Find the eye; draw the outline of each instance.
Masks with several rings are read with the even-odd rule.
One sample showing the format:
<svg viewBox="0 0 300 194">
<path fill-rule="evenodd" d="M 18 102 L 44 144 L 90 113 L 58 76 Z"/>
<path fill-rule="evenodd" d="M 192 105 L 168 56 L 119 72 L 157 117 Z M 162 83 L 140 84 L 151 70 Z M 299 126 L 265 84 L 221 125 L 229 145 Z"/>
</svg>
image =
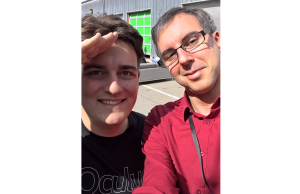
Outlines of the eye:
<svg viewBox="0 0 300 194">
<path fill-rule="evenodd" d="M 189 42 L 189 44 L 192 44 L 196 42 L 198 40 L 196 38 L 192 38 Z"/>
<path fill-rule="evenodd" d="M 199 46 L 202 42 L 200 42 L 201 36 L 204 37 L 201 34 L 197 33 L 189 37 L 184 41 L 183 46 L 185 49 L 190 50 L 194 48 Z"/>
<path fill-rule="evenodd" d="M 198 37 L 194 37 L 196 36 L 192 37 L 190 37 L 192 38 L 188 40 L 186 44 L 186 47 L 193 46 L 198 43 Z"/>
<path fill-rule="evenodd" d="M 176 53 L 178 52 L 175 51 L 171 52 L 169 57 L 173 57 L 175 54 L 176 56 Z"/>
<path fill-rule="evenodd" d="M 92 72 L 88 72 L 87 75 L 91 76 L 104 75 L 105 75 L 105 72 L 99 71 L 90 71 Z"/>
<path fill-rule="evenodd" d="M 123 71 L 123 73 L 122 71 L 120 75 L 128 77 L 130 76 L 134 76 L 134 74 L 128 71 Z"/>
<path fill-rule="evenodd" d="M 177 52 L 175 50 L 165 55 L 164 60 L 164 61 L 168 61 L 173 60 L 176 56 Z"/>
<path fill-rule="evenodd" d="M 107 73 L 108 72 L 104 71 L 94 70 L 95 71 L 91 71 L 84 73 L 83 73 L 82 77 L 83 79 L 86 78 L 90 79 L 101 80 L 106 77 Z"/>
</svg>

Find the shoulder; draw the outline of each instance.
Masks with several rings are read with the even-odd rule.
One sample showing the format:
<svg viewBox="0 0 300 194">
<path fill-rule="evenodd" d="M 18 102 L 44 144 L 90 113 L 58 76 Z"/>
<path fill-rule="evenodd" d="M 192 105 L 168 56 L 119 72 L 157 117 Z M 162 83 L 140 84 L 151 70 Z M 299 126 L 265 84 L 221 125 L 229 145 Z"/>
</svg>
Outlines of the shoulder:
<svg viewBox="0 0 300 194">
<path fill-rule="evenodd" d="M 146 117 L 146 116 L 140 113 L 133 111 L 131 111 L 129 115 L 129 117 L 131 117 L 135 120 L 144 122 Z"/>
<path fill-rule="evenodd" d="M 133 111 L 131 111 L 128 117 L 130 125 L 131 126 L 134 128 L 139 128 L 143 129 L 145 120 L 146 118 L 146 116 L 140 113 Z"/>
<path fill-rule="evenodd" d="M 163 105 L 158 105 L 156 106 L 151 110 L 146 118 L 145 123 L 145 128 L 152 128 L 156 126 L 157 127 L 162 124 L 167 124 L 167 125 L 171 124 L 175 117 L 180 116 L 182 112 L 181 99 L 178 100 L 173 102 L 169 102 Z"/>
<path fill-rule="evenodd" d="M 169 102 L 163 105 L 158 105 L 151 109 L 151 110 L 148 116 L 147 115 L 147 120 L 150 117 L 156 118 L 157 117 L 161 118 L 167 116 L 173 115 L 173 114 L 181 111 L 181 99 L 178 100 L 173 102 Z"/>
</svg>

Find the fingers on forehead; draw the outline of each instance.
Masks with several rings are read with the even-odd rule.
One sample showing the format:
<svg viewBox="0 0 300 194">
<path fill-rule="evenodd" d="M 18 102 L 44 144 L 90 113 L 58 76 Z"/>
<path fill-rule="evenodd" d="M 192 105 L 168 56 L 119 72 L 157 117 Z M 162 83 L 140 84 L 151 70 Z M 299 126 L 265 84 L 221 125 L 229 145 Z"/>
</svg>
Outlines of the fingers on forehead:
<svg viewBox="0 0 300 194">
<path fill-rule="evenodd" d="M 88 49 L 90 47 L 98 43 L 96 42 L 99 42 L 99 37 L 100 39 L 101 35 L 102 34 L 98 33 L 96 35 L 88 39 L 86 39 L 83 41 L 82 42 L 82 50 Z"/>
</svg>

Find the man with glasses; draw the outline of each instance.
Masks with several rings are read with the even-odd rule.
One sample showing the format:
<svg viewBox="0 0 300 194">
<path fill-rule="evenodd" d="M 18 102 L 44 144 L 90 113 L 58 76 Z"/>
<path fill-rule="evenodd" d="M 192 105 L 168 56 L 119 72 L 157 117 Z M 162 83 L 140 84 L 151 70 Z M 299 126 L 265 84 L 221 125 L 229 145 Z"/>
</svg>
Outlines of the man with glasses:
<svg viewBox="0 0 300 194">
<path fill-rule="evenodd" d="M 186 193 L 216 194 L 220 194 L 220 36 L 212 19 L 206 12 L 200 9 L 178 8 L 173 8 L 162 16 L 152 30 L 152 39 L 156 46 L 156 50 L 157 54 L 160 58 L 159 65 L 168 69 L 175 80 L 181 85 L 185 87 L 184 97 L 176 101 L 154 107 L 146 118 L 143 137 L 145 143 L 143 150 L 146 156 L 143 182 L 143 186 L 135 189 L 133 193 L 177 193 L 188 194 Z"/>
</svg>

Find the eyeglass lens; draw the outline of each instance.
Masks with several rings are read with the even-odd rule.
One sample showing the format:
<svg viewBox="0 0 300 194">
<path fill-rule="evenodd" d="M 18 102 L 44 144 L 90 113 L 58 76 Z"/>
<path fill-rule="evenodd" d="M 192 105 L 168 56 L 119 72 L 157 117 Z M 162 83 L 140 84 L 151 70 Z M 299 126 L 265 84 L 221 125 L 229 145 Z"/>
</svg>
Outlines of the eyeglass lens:
<svg viewBox="0 0 300 194">
<path fill-rule="evenodd" d="M 184 50 L 188 52 L 191 51 L 195 50 L 198 47 L 204 42 L 204 35 L 203 37 L 202 33 L 199 32 L 197 33 L 192 35 L 184 41 L 181 47 Z M 177 61 L 178 57 L 177 49 L 175 50 L 168 52 L 170 53 L 165 54 L 163 58 L 162 58 L 164 62 L 166 67 L 170 66 L 171 65 Z"/>
</svg>

